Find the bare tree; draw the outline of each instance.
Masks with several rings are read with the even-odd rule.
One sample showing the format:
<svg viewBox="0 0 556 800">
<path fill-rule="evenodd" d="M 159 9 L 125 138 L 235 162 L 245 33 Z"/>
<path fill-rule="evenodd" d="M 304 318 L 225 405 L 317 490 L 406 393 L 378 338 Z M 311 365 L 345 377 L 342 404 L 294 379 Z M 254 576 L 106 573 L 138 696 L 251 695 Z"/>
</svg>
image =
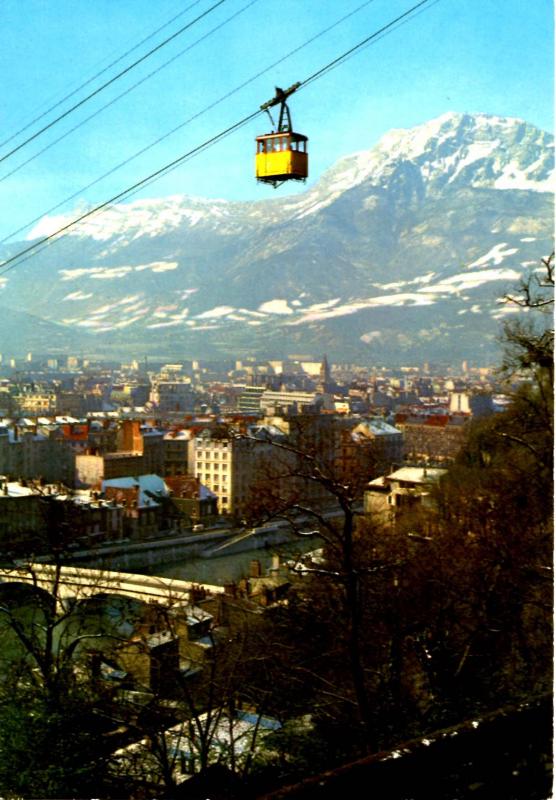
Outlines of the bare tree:
<svg viewBox="0 0 556 800">
<path fill-rule="evenodd" d="M 549 313 L 554 303 L 554 263 L 555 253 L 553 252 L 546 258 L 542 258 L 540 270 L 530 272 L 519 283 L 517 293 L 510 293 L 505 296 L 505 301 L 515 304 L 523 308 L 532 309 L 538 309 Z"/>
<path fill-rule="evenodd" d="M 251 496 L 251 521 L 278 519 L 286 520 L 297 535 L 303 536 L 303 529 L 309 524 L 327 545 L 327 564 L 305 568 L 305 573 L 317 576 L 339 590 L 340 614 L 346 633 L 347 656 L 359 724 L 366 732 L 366 739 L 371 740 L 373 714 L 368 693 L 364 662 L 361 647 L 363 614 L 361 581 L 363 576 L 381 572 L 390 567 L 382 563 L 362 564 L 357 551 L 357 520 L 361 515 L 361 501 L 362 489 L 368 478 L 351 464 L 338 459 L 334 435 L 326 430 L 315 443 L 304 428 L 302 419 L 299 427 L 288 441 L 272 441 L 272 449 L 276 452 L 273 465 L 255 486 Z M 249 436 L 255 448 L 260 440 Z"/>
</svg>

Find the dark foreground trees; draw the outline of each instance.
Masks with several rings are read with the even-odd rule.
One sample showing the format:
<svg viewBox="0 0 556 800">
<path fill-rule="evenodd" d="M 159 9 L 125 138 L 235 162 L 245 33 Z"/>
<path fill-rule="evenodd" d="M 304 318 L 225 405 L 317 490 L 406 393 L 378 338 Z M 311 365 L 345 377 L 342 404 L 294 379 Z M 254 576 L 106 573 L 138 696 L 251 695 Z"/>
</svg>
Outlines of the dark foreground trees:
<svg viewBox="0 0 556 800">
<path fill-rule="evenodd" d="M 296 500 L 290 507 L 311 517 L 323 534 L 325 561 L 308 570 L 291 595 L 289 605 L 274 614 L 275 633 L 288 657 L 289 702 L 306 700 L 315 727 L 309 736 L 298 736 L 293 747 L 308 754 L 305 769 L 353 758 L 488 713 L 512 703 L 528 703 L 552 690 L 553 437 L 553 334 L 548 325 L 533 320 L 537 312 L 551 308 L 552 257 L 544 261 L 545 274 L 524 284 L 513 300 L 530 308 L 529 321 L 506 326 L 504 372 L 511 399 L 508 409 L 472 426 L 464 450 L 435 495 L 435 505 L 427 513 L 410 515 L 392 530 L 382 530 L 356 513 L 352 486 L 329 473 L 314 455 L 301 454 L 292 475 L 321 484 L 343 512 L 336 523 Z M 275 489 L 265 501 L 272 512 L 287 518 L 287 496 L 282 509 Z M 545 752 L 550 752 L 550 729 L 544 730 Z"/>
<path fill-rule="evenodd" d="M 111 752 L 106 734 L 114 727 L 110 719 L 99 713 L 99 696 L 93 684 L 84 680 L 84 661 L 78 647 L 85 641 L 97 638 L 66 610 L 57 605 L 59 592 L 55 576 L 52 593 L 29 584 L 4 582 L 0 585 L 0 759 L 0 794 L 4 797 L 33 797 L 48 798 L 108 796 L 107 763 Z"/>
</svg>

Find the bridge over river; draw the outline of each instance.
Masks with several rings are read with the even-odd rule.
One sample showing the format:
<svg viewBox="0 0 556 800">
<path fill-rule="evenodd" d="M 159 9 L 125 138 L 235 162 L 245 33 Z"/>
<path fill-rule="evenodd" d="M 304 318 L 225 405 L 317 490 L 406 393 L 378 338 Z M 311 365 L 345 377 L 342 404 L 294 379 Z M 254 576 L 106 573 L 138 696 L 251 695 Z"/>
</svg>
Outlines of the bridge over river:
<svg viewBox="0 0 556 800">
<path fill-rule="evenodd" d="M 185 580 L 95 569 L 39 563 L 30 563 L 16 568 L 0 570 L 0 583 L 23 583 L 30 584 L 47 592 L 56 598 L 56 602 L 63 605 L 65 599 L 76 597 L 80 599 L 104 594 L 124 596 L 145 602 L 169 606 L 188 604 L 194 601 L 193 594 L 200 591 L 212 596 L 224 593 L 224 586 L 201 584 Z"/>
</svg>

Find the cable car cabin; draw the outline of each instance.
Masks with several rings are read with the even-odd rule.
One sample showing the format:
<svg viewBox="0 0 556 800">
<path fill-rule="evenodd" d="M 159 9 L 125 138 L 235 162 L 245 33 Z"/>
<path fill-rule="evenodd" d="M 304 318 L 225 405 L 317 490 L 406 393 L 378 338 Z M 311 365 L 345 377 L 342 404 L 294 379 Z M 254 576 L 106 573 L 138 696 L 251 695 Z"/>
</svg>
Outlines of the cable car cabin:
<svg viewBox="0 0 556 800">
<path fill-rule="evenodd" d="M 256 179 L 261 182 L 270 183 L 275 187 L 282 182 L 289 180 L 295 180 L 304 181 L 308 176 L 308 160 L 307 147 L 308 137 L 291 131 L 283 131 L 256 137 L 257 146 L 256 159 Z"/>
</svg>

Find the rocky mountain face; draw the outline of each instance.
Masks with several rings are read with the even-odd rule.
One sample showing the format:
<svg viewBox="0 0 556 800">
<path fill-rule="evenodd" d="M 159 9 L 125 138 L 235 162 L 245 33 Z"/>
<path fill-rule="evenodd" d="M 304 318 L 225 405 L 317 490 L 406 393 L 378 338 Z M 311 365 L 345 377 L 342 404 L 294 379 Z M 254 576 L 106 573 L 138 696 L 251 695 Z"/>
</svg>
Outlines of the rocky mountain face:
<svg viewBox="0 0 556 800">
<path fill-rule="evenodd" d="M 4 276 L 0 303 L 13 314 L 16 310 L 32 313 L 33 318 L 18 316 L 18 342 L 27 350 L 38 317 L 51 335 L 59 350 L 59 333 L 70 349 L 80 346 L 89 352 L 157 354 L 164 357 L 273 356 L 328 353 L 334 360 L 392 364 L 467 360 L 484 363 L 496 358 L 500 321 L 516 309 L 496 301 L 552 250 L 554 153 L 552 136 L 518 119 L 449 113 L 415 129 L 390 131 L 371 149 L 341 159 L 305 194 L 250 203 L 205 200 L 183 196 L 134 201 L 118 206 L 89 221 Z M 59 227 L 65 218 L 44 218 L 30 235 L 35 239 Z M 0 328 L 3 349 L 10 349 L 10 335 Z M 14 244 L 2 252 L 3 257 L 22 248 Z"/>
</svg>

